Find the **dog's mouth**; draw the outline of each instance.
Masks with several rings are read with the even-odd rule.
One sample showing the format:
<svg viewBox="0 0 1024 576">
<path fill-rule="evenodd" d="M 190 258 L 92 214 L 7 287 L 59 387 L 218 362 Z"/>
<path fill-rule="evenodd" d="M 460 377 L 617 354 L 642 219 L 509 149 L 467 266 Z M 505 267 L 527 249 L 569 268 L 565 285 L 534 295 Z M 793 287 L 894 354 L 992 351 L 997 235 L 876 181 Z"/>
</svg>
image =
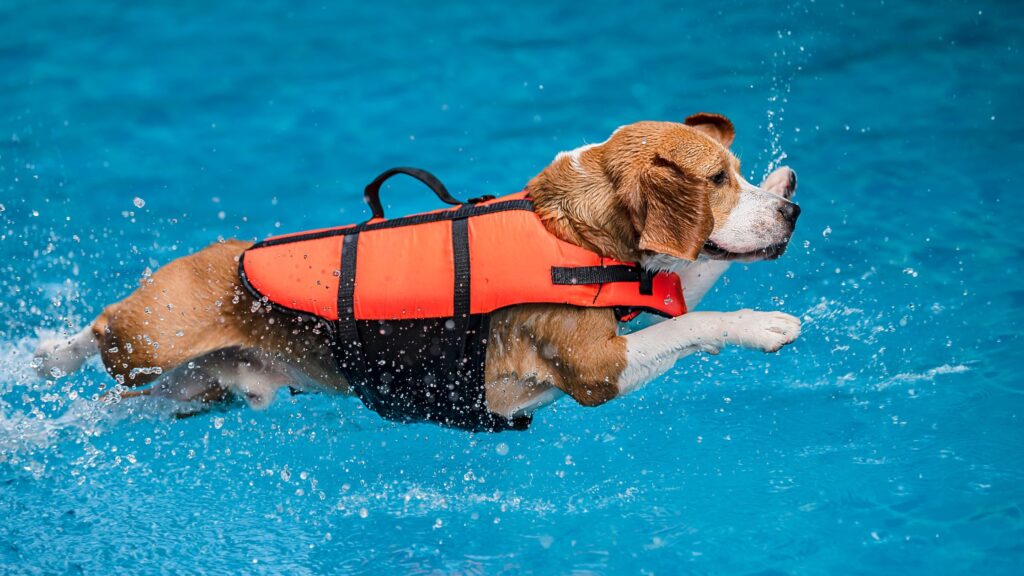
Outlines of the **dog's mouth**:
<svg viewBox="0 0 1024 576">
<path fill-rule="evenodd" d="M 702 253 L 712 259 L 719 260 L 742 261 L 748 261 L 773 260 L 781 257 L 788 247 L 789 239 L 775 244 L 752 251 L 739 253 L 730 251 L 709 240 L 705 242 Z"/>
</svg>

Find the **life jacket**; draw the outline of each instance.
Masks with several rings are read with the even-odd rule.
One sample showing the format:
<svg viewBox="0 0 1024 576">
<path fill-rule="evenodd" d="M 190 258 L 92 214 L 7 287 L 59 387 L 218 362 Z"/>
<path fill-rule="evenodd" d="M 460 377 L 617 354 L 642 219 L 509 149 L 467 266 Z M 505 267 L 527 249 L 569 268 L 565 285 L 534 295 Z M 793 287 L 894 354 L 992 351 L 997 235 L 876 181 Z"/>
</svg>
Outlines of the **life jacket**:
<svg viewBox="0 0 1024 576">
<path fill-rule="evenodd" d="M 546 230 L 525 191 L 500 198 L 486 197 L 463 203 L 451 197 L 440 182 L 424 170 L 397 167 L 382 174 L 366 188 L 365 198 L 374 216 L 364 223 L 274 237 L 258 242 L 243 253 L 238 269 L 244 286 L 260 301 L 285 312 L 315 317 L 324 324 L 337 367 L 361 400 L 385 418 L 400 421 L 428 421 L 470 430 L 526 429 L 530 417 L 509 419 L 488 410 L 485 401 L 485 364 L 490 314 L 506 307 L 535 303 L 614 309 L 620 321 L 644 311 L 672 318 L 687 312 L 678 275 L 669 272 L 649 273 L 635 263 L 616 261 L 559 239 Z M 384 180 L 401 172 L 420 179 L 453 208 L 385 220 L 378 192 Z"/>
</svg>

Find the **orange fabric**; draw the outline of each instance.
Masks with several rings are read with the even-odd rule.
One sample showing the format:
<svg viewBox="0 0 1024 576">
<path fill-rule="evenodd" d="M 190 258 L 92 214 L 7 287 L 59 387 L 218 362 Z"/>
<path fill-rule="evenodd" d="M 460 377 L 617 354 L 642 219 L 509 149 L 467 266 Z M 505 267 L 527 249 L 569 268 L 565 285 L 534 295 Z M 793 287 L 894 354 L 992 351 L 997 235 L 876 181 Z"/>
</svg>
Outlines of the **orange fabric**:
<svg viewBox="0 0 1024 576">
<path fill-rule="evenodd" d="M 290 309 L 315 315 L 331 320 L 338 320 L 337 301 L 343 235 L 326 238 L 275 245 L 250 250 L 245 253 L 243 271 L 250 286 L 276 304 Z"/>
<path fill-rule="evenodd" d="M 641 295 L 638 282 L 556 285 L 552 281 L 551 268 L 626 265 L 551 236 L 533 211 L 518 209 L 469 216 L 468 223 L 470 266 L 470 313 L 485 314 L 504 307 L 527 303 L 556 303 L 592 307 L 646 308 L 674 317 L 686 312 L 680 281 L 674 273 L 658 273 L 653 280 L 653 294 Z M 440 318 L 454 316 L 454 269 L 451 219 L 373 230 L 359 232 L 353 305 L 356 320 L 382 320 Z M 246 280 L 255 291 L 279 306 L 337 321 L 337 300 L 343 239 L 352 237 L 337 235 L 250 248 L 245 254 L 241 268 Z M 477 207 L 526 198 L 524 192 L 478 204 Z M 267 240 L 271 243 L 297 235 L 290 235 Z"/>
<path fill-rule="evenodd" d="M 551 268 L 628 265 L 558 239 L 549 233 L 535 214 L 523 211 L 486 214 L 472 218 L 469 223 L 471 266 L 471 313 L 487 313 L 503 307 L 526 303 L 558 303 L 595 307 L 642 307 L 660 310 L 675 317 L 686 312 L 678 276 L 666 273 L 655 275 L 652 295 L 641 295 L 637 283 L 556 285 L 551 282 Z"/>
<path fill-rule="evenodd" d="M 523 211 L 486 214 L 470 220 L 469 227 L 471 266 L 471 313 L 484 313 L 513 304 L 530 303 L 574 303 L 592 301 L 595 295 L 595 285 L 553 285 L 550 279 L 552 266 L 599 266 L 602 259 L 595 253 L 561 241 L 546 231 L 535 214 Z"/>
<path fill-rule="evenodd" d="M 354 306 L 356 319 L 399 319 L 448 317 L 454 315 L 452 294 L 454 279 L 453 252 L 451 236 L 452 221 L 440 221 L 418 225 L 360 232 L 358 242 Z"/>
</svg>

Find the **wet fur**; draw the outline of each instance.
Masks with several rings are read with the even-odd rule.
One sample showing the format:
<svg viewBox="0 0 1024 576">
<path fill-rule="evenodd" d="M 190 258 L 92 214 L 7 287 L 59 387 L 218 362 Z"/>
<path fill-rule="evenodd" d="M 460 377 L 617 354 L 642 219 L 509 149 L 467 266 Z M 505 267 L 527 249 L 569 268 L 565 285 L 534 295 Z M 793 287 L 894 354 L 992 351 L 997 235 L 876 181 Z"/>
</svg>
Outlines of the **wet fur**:
<svg viewBox="0 0 1024 576">
<path fill-rule="evenodd" d="M 347 394 L 350 387 L 336 369 L 320 322 L 280 313 L 256 302 L 242 286 L 237 273 L 238 258 L 252 244 L 230 239 L 178 259 L 159 269 L 128 297 L 107 307 L 86 331 L 66 342 L 47 342 L 40 345 L 41 370 L 76 368 L 82 357 L 97 349 L 108 372 L 127 389 L 146 385 L 163 375 L 153 393 L 181 400 L 221 401 L 231 396 L 244 397 L 256 409 L 269 405 L 277 388 L 288 385 Z M 701 256 L 705 244 L 741 201 L 743 185 L 738 162 L 727 149 L 733 138 L 732 123 L 718 115 L 700 114 L 687 119 L 687 124 L 642 122 L 618 129 L 607 142 L 562 154 L 526 187 L 545 225 L 555 236 L 621 261 L 640 261 L 652 268 L 679 268 L 691 308 L 727 266 Z M 676 324 L 665 323 L 659 341 L 618 334 L 618 324 L 611 310 L 552 305 L 521 305 L 493 313 L 486 361 L 487 403 L 492 412 L 508 415 L 529 413 L 565 393 L 584 406 L 597 406 L 627 392 L 661 373 L 679 357 L 698 349 L 713 351 L 727 342 L 744 344 L 743 339 L 714 334 L 729 325 L 740 335 L 739 317 L 686 315 Z M 800 329 L 765 316 L 751 322 L 751 346 L 768 350 L 793 340 Z M 729 181 L 715 184 L 709 178 L 721 170 L 729 170 Z M 796 180 L 774 184 L 791 195 Z M 788 332 L 778 345 L 769 335 Z M 659 366 L 643 366 L 648 357 Z"/>
</svg>

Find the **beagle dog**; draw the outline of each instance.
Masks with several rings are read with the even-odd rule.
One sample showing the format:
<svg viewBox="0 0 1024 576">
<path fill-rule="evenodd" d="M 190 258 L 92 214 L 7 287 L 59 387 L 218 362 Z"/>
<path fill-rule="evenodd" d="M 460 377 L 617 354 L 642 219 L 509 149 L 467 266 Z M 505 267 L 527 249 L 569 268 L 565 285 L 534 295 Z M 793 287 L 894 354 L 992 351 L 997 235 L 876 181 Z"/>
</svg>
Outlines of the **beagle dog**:
<svg viewBox="0 0 1024 576">
<path fill-rule="evenodd" d="M 743 179 L 738 159 L 728 150 L 734 138 L 733 124 L 722 115 L 699 113 L 681 122 L 640 122 L 618 128 L 607 141 L 562 153 L 525 187 L 545 228 L 559 239 L 621 262 L 636 262 L 649 271 L 672 271 L 681 278 L 686 304 L 692 310 L 733 261 L 773 260 L 785 251 L 801 209 L 791 199 L 797 185 L 794 171 L 779 167 L 758 187 Z M 129 396 L 154 395 L 207 406 L 241 397 L 255 410 L 268 407 L 280 387 L 350 394 L 355 392 L 338 369 L 320 326 L 262 307 L 243 287 L 238 271 L 239 257 L 252 243 L 229 239 L 173 261 L 149 276 L 134 293 L 105 309 L 88 328 L 73 337 L 42 342 L 36 352 L 38 373 L 47 377 L 73 372 L 97 352 L 117 384 L 104 398 L 111 402 Z M 699 351 L 715 354 L 727 344 L 773 353 L 799 336 L 800 320 L 776 311 L 692 312 L 622 335 L 614 310 L 553 304 L 522 304 L 495 311 L 489 321 L 484 380 L 486 409 L 505 418 L 525 417 L 566 394 L 583 406 L 596 406 L 636 390 L 669 370 L 679 359 Z"/>
</svg>

